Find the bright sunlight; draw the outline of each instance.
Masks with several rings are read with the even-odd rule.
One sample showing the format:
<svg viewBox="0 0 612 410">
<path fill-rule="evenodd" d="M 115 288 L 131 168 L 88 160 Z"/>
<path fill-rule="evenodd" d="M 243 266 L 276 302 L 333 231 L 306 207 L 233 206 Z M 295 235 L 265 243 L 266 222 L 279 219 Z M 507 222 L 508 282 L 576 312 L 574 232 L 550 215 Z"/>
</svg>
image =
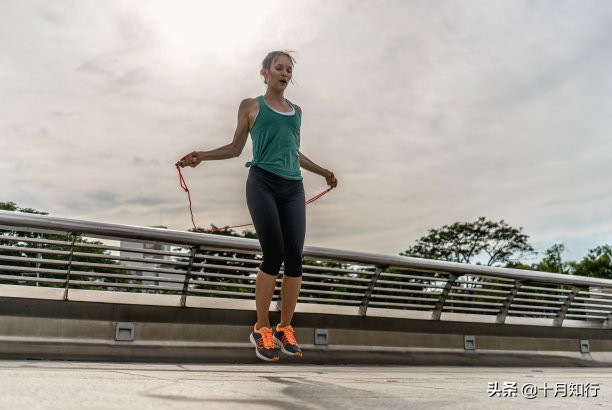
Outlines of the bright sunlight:
<svg viewBox="0 0 612 410">
<path fill-rule="evenodd" d="M 163 40 L 167 47 L 181 54 L 187 54 L 203 52 L 222 52 L 235 49 L 246 43 L 248 38 L 256 34 L 272 4 L 271 2 L 244 0 L 222 0 L 218 1 L 196 0 L 154 0 L 150 6 L 159 24 Z"/>
</svg>

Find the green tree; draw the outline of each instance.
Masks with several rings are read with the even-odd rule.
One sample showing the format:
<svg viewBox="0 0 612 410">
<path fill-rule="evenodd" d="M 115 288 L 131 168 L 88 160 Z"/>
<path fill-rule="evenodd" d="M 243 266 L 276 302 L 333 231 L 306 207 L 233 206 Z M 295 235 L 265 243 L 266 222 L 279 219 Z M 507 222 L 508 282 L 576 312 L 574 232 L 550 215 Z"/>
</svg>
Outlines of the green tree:
<svg viewBox="0 0 612 410">
<path fill-rule="evenodd" d="M 216 292 L 236 292 L 248 294 L 253 293 L 246 287 L 252 284 L 251 277 L 255 271 L 254 267 L 260 260 L 260 256 L 252 254 L 226 250 L 208 249 L 204 249 L 197 254 L 196 263 L 204 265 L 201 269 L 192 271 L 195 280 L 194 289 L 198 290 L 198 295 L 216 296 Z M 208 233 L 216 235 L 254 239 L 258 239 L 256 233 L 250 230 L 244 230 L 241 234 L 230 228 L 219 228 L 212 223 L 208 228 L 198 228 L 199 231 L 213 231 Z M 217 275 L 231 275 L 231 278 L 218 277 Z"/>
<path fill-rule="evenodd" d="M 551 246 L 551 247 L 544 251 L 543 257 L 541 261 L 531 266 L 535 270 L 545 272 L 560 273 L 569 274 L 571 270 L 571 264 L 567 262 L 563 262 L 561 254 L 565 251 L 565 244 L 559 243 Z"/>
<path fill-rule="evenodd" d="M 553 245 L 544 251 L 542 259 L 538 262 L 529 265 L 521 262 L 511 262 L 506 265 L 506 267 L 511 268 L 544 272 L 571 274 L 573 269 L 572 266 L 572 262 L 563 262 L 562 255 L 566 248 L 564 244 L 559 243 Z M 545 301 L 549 300 L 548 296 L 553 286 L 544 284 L 539 287 L 549 288 L 549 290 L 537 289 L 530 290 L 533 298 Z M 557 289 L 561 292 L 571 290 L 571 287 L 564 285 L 556 285 Z M 536 296 L 536 294 L 541 294 L 541 296 Z"/>
<path fill-rule="evenodd" d="M 589 250 L 589 253 L 580 262 L 571 264 L 576 275 L 612 279 L 612 246 L 608 245 L 603 245 Z"/>
<path fill-rule="evenodd" d="M 230 227 L 225 227 L 221 228 L 215 225 L 216 224 L 212 224 L 207 228 L 197 228 L 197 231 L 194 229 L 188 229 L 189 232 L 199 232 L 208 233 L 216 235 L 236 237 L 246 238 L 253 239 L 257 239 L 257 235 L 255 231 L 248 230 L 244 230 L 240 233 Z"/>
<path fill-rule="evenodd" d="M 62 287 L 66 278 L 64 267 L 68 258 L 66 254 L 72 250 L 74 254 L 72 259 L 71 276 L 80 281 L 90 281 L 92 285 L 80 287 L 87 289 L 105 289 L 105 287 L 94 283 L 107 282 L 107 278 L 101 278 L 96 274 L 109 274 L 124 275 L 125 271 L 109 267 L 96 267 L 84 266 L 81 264 L 119 265 L 116 261 L 103 257 L 109 253 L 95 245 L 103 245 L 103 242 L 87 240 L 80 235 L 75 236 L 13 230 L 0 230 L 0 244 L 3 248 L 0 260 L 0 265 L 4 266 L 0 271 L 0 283 L 11 284 L 20 284 L 35 283 L 39 286 Z M 0 209 L 8 211 L 44 215 L 49 213 L 29 208 L 22 208 L 13 202 L 0 202 Z M 128 279 L 118 279 L 112 281 L 116 283 L 128 283 Z M 20 276 L 20 281 L 8 277 Z M 74 247 L 66 245 L 74 240 Z M 57 273 L 51 272 L 57 269 Z M 24 271 L 28 269 L 32 272 Z"/>
<path fill-rule="evenodd" d="M 507 263 L 517 259 L 524 255 L 534 251 L 528 240 L 528 236 L 522 232 L 522 228 L 514 228 L 502 220 L 498 222 L 488 220 L 480 216 L 475 222 L 457 222 L 451 225 L 445 225 L 438 229 L 430 229 L 428 234 L 417 240 L 415 244 L 400 255 L 418 257 L 429 259 L 467 263 L 473 263 L 480 258 L 484 258 L 488 266 Z"/>
<path fill-rule="evenodd" d="M 0 202 L 0 210 L 4 210 L 9 211 L 26 213 L 37 214 L 46 215 L 49 213 L 45 212 L 37 211 L 37 210 L 30 208 L 19 208 L 15 202 Z"/>
</svg>

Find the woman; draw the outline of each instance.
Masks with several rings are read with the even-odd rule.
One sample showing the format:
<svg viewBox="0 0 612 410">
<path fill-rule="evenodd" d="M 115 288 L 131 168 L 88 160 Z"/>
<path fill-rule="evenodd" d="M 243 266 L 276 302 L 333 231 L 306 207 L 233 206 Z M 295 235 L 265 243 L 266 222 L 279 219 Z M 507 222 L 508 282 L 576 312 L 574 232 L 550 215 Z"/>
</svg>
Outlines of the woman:
<svg viewBox="0 0 612 410">
<path fill-rule="evenodd" d="M 233 141 L 229 144 L 210 151 L 195 151 L 184 156 L 177 164 L 182 167 L 189 166 L 194 167 L 203 161 L 229 159 L 240 155 L 250 132 L 253 143 L 253 160 L 245 165 L 250 168 L 246 186 L 247 203 L 263 253 L 263 260 L 257 274 L 255 291 L 257 319 L 249 339 L 256 347 L 256 355 L 264 361 L 275 361 L 280 358 L 275 345 L 280 347 L 284 354 L 301 357 L 302 353 L 295 338 L 291 322 L 302 283 L 302 256 L 305 233 L 305 198 L 300 167 L 324 177 L 331 188 L 337 187 L 337 181 L 332 172 L 317 165 L 299 151 L 302 109 L 284 98 L 284 93 L 291 79 L 295 60 L 288 52 L 275 51 L 268 54 L 262 62 L 261 74 L 267 87 L 265 94 L 256 98 L 247 98 L 241 102 L 238 112 L 238 121 Z M 272 329 L 269 318 L 269 308 L 273 295 L 278 273 L 283 262 L 284 272 L 281 288 L 281 321 Z"/>
</svg>

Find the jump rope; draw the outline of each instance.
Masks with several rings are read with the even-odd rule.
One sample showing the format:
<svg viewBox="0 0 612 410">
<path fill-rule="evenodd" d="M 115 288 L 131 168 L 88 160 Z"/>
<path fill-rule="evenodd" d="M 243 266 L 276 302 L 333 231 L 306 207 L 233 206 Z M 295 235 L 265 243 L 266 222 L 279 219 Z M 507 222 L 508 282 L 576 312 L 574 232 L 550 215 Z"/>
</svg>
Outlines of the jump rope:
<svg viewBox="0 0 612 410">
<path fill-rule="evenodd" d="M 189 189 L 185 180 L 182 174 L 180 166 L 176 165 L 179 176 L 180 187 L 184 190 L 187 194 L 189 205 L 189 210 L 194 230 L 194 232 L 205 233 L 212 233 L 241 227 L 252 226 L 252 223 L 239 225 L 229 226 L 207 230 L 198 229 L 195 222 L 194 217 L 192 206 L 192 202 Z M 309 205 L 323 196 L 333 189 L 330 187 L 306 201 L 304 205 Z"/>
</svg>

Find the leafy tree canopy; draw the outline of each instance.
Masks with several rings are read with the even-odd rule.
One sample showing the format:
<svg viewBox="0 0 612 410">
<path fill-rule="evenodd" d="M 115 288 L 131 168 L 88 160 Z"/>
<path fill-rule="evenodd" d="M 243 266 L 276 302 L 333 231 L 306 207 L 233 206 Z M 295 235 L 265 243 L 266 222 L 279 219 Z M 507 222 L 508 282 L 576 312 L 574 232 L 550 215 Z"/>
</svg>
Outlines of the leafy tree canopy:
<svg viewBox="0 0 612 410">
<path fill-rule="evenodd" d="M 533 265 L 533 268 L 536 270 L 545 272 L 560 273 L 569 274 L 571 271 L 571 264 L 562 260 L 562 255 L 566 249 L 564 244 L 558 243 L 545 250 L 541 261 Z"/>
<path fill-rule="evenodd" d="M 246 238 L 253 239 L 257 239 L 257 235 L 256 235 L 255 231 L 249 230 L 244 230 L 240 233 L 233 229 L 228 227 L 220 228 L 214 224 L 212 224 L 207 228 L 198 228 L 198 230 L 203 231 L 212 231 L 211 234 L 226 236 Z M 190 232 L 194 232 L 194 229 L 189 229 Z"/>
<path fill-rule="evenodd" d="M 511 261 L 507 263 L 505 267 L 510 268 L 556 273 L 571 274 L 573 269 L 572 266 L 572 262 L 567 262 L 562 260 L 562 255 L 566 249 L 565 245 L 561 243 L 557 243 L 545 250 L 542 254 L 542 258 L 539 262 L 528 264 L 518 261 Z"/>
<path fill-rule="evenodd" d="M 35 214 L 47 215 L 49 213 L 45 212 L 37 211 L 37 210 L 30 208 L 22 208 L 18 207 L 16 203 L 12 202 L 0 202 L 0 210 L 4 210 L 8 211 L 19 212 Z"/>
<path fill-rule="evenodd" d="M 445 225 L 438 229 L 430 229 L 428 234 L 417 240 L 415 244 L 400 255 L 419 257 L 430 259 L 466 263 L 473 263 L 477 260 L 484 258 L 488 266 L 507 263 L 535 250 L 528 241 L 528 236 L 522 232 L 522 228 L 514 228 L 502 220 L 498 222 L 488 220 L 484 217 L 480 217 L 474 222 L 457 222 L 451 225 Z"/>
<path fill-rule="evenodd" d="M 571 264 L 575 274 L 585 276 L 595 277 L 608 279 L 612 279 L 612 246 L 608 245 L 603 245 L 590 250 L 587 256 L 583 258 L 580 262 Z"/>
</svg>

